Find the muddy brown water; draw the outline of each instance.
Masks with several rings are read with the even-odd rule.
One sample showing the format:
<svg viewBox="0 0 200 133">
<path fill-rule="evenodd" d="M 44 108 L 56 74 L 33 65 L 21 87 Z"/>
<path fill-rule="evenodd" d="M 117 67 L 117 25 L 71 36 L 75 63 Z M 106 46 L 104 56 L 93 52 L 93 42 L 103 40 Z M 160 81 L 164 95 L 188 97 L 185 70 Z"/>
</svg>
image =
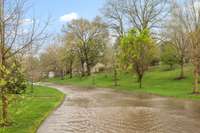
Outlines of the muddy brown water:
<svg viewBox="0 0 200 133">
<path fill-rule="evenodd" d="M 110 89 L 80 89 L 68 86 L 55 85 L 51 84 L 45 84 L 48 86 L 56 88 L 64 93 L 68 94 L 64 101 L 62 105 L 47 118 L 38 130 L 38 133 L 200 133 L 200 101 L 180 100 L 176 99 L 145 94 L 124 93 L 115 91 Z"/>
</svg>

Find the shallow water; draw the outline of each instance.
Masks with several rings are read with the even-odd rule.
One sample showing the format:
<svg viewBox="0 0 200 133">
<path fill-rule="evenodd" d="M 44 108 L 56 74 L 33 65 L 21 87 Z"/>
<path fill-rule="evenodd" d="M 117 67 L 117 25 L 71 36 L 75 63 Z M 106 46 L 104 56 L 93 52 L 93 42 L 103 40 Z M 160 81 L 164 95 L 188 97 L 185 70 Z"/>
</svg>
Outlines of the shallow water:
<svg viewBox="0 0 200 133">
<path fill-rule="evenodd" d="M 152 95 L 145 94 L 123 93 L 108 89 L 83 89 L 66 86 L 62 86 L 50 84 L 48 86 L 54 87 L 68 94 L 63 103 L 41 126 L 38 131 L 38 133 L 200 133 L 200 102 L 196 101 L 184 100 L 180 100 L 172 98 L 161 97 Z"/>
</svg>

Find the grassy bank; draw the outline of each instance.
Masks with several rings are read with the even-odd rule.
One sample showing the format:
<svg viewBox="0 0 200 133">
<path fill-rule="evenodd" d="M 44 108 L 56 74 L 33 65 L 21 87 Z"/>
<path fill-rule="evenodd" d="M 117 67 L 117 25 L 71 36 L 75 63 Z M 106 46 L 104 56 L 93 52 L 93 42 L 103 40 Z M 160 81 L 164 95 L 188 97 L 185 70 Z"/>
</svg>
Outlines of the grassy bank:
<svg viewBox="0 0 200 133">
<path fill-rule="evenodd" d="M 35 133 L 37 129 L 41 123 L 48 115 L 50 113 L 61 103 L 64 97 L 64 94 L 54 89 L 46 87 L 45 87 L 38 86 L 34 88 L 34 93 L 30 95 L 30 89 L 28 89 L 27 93 L 21 96 L 15 96 L 12 98 L 10 98 L 11 103 L 9 109 L 10 107 L 10 118 L 13 122 L 12 126 L 11 126 L 7 128 L 0 128 L 0 133 Z"/>
<path fill-rule="evenodd" d="M 186 78 L 182 80 L 175 80 L 175 78 L 179 76 L 180 70 L 181 69 L 176 69 L 169 71 L 164 70 L 164 68 L 154 68 L 150 70 L 150 71 L 146 73 L 143 82 L 143 88 L 139 89 L 136 76 L 134 74 L 120 73 L 119 76 L 119 86 L 115 87 L 113 85 L 112 74 L 107 74 L 103 73 L 99 74 L 96 74 L 90 77 L 80 79 L 80 77 L 75 77 L 71 79 L 68 79 L 62 80 L 59 78 L 55 78 L 47 80 L 54 83 L 61 84 L 73 85 L 81 87 L 92 87 L 95 81 L 95 86 L 97 87 L 112 88 L 117 90 L 128 91 L 133 91 L 149 93 L 157 94 L 163 96 L 170 96 L 179 98 L 194 99 L 200 99 L 200 96 L 195 96 L 191 94 L 192 90 L 193 77 L 192 76 L 192 67 L 188 65 L 185 69 L 185 72 Z"/>
</svg>

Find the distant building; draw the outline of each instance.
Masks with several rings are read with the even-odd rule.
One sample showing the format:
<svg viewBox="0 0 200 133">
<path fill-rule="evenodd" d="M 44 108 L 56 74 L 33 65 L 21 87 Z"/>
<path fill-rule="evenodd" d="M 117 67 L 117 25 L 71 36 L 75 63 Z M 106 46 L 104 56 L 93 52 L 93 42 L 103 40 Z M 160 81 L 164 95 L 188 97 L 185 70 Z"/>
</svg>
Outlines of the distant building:
<svg viewBox="0 0 200 133">
<path fill-rule="evenodd" d="M 55 72 L 51 71 L 50 71 L 48 75 L 49 78 L 54 78 L 55 76 Z"/>
<path fill-rule="evenodd" d="M 92 69 L 91 72 L 94 73 L 98 73 L 104 71 L 106 69 L 105 65 L 101 63 L 97 63 Z"/>
</svg>

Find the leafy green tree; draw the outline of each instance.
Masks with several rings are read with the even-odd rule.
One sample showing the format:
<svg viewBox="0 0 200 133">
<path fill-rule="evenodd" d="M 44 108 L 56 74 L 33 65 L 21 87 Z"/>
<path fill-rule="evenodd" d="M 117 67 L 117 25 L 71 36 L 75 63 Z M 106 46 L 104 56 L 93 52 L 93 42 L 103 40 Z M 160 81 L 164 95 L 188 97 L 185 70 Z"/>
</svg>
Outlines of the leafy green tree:
<svg viewBox="0 0 200 133">
<path fill-rule="evenodd" d="M 32 55 L 28 55 L 24 57 L 23 58 L 22 62 L 22 66 L 25 76 L 25 78 L 30 81 L 35 82 L 40 81 L 42 78 L 42 71 L 40 66 L 40 62 L 39 58 Z"/>
<path fill-rule="evenodd" d="M 4 65 L 0 65 L 0 71 L 1 75 L 0 79 L 0 83 L 2 98 L 5 99 L 6 99 L 4 104 L 5 108 L 4 113 L 8 112 L 8 106 L 9 104 L 7 99 L 7 95 L 10 94 L 20 94 L 24 92 L 25 92 L 26 86 L 26 81 L 21 70 L 21 68 L 17 62 L 13 62 L 13 59 L 10 63 L 5 66 Z M 5 120 L 4 118 L 1 122 L 2 125 L 6 126 L 10 124 L 10 122 L 7 117 Z M 7 114 L 2 114 L 5 115 Z M 3 90 L 5 91 L 2 91 Z"/>
<path fill-rule="evenodd" d="M 85 74 L 85 68 L 86 70 L 86 74 L 88 77 L 91 73 L 91 67 L 95 65 L 100 59 L 103 55 L 105 48 L 106 44 L 108 41 L 109 34 L 108 32 L 107 25 L 98 17 L 96 17 L 93 21 L 89 21 L 85 19 L 82 19 L 74 20 L 69 24 L 67 25 L 66 34 L 71 36 L 72 42 L 75 47 L 78 58 L 79 58 L 82 70 L 82 76 L 86 75 Z"/>
<path fill-rule="evenodd" d="M 156 48 L 154 40 L 151 37 L 149 30 L 147 29 L 140 31 L 136 29 L 131 29 L 121 40 L 121 46 L 120 44 L 121 49 L 120 58 L 127 63 L 128 62 L 130 63 L 134 71 L 136 72 L 138 79 L 139 85 L 140 83 L 139 87 L 142 88 L 142 81 L 145 71 L 147 71 L 152 59 L 153 59 L 155 52 Z"/>
<path fill-rule="evenodd" d="M 69 74 L 69 78 L 72 78 L 73 76 L 73 69 L 74 63 L 76 60 L 76 54 L 75 50 L 71 44 L 70 46 L 70 42 L 67 41 L 67 44 L 61 47 L 60 46 L 59 53 L 59 58 L 58 58 L 60 63 L 61 69 L 62 67 L 64 74 L 63 72 L 63 76 L 67 76 L 65 75 Z"/>
<path fill-rule="evenodd" d="M 48 37 L 46 30 L 49 23 L 49 18 L 46 23 L 42 23 L 42 21 L 38 21 L 33 16 L 33 21 L 29 24 L 25 26 L 24 20 L 25 20 L 27 16 L 26 13 L 28 13 L 29 2 L 26 2 L 29 0 L 20 0 L 14 1 L 0 0 L 0 66 L 2 70 L 1 70 L 0 74 L 1 84 L 7 83 L 9 81 L 3 78 L 7 75 L 6 70 L 7 68 L 9 72 L 9 69 L 7 65 L 10 59 L 18 54 L 25 54 L 26 51 L 30 49 L 30 47 L 35 46 L 37 47 L 40 43 L 42 41 Z M 1 87 L 0 89 L 1 93 L 2 111 L 1 110 L 2 125 L 8 125 L 8 95 L 9 97 L 7 87 Z"/>
<path fill-rule="evenodd" d="M 19 63 L 13 63 L 9 71 L 11 72 L 8 74 L 8 78 L 9 78 L 6 85 L 5 85 L 8 89 L 9 93 L 14 94 L 21 94 L 25 92 L 27 85 L 27 83 L 24 75 L 22 71 L 21 67 Z"/>
<path fill-rule="evenodd" d="M 161 46 L 161 60 L 164 64 L 169 65 L 170 68 L 168 69 L 172 70 L 174 65 L 178 63 L 178 58 L 176 53 L 176 49 L 173 49 L 175 48 L 171 45 L 173 44 L 167 43 Z"/>
<path fill-rule="evenodd" d="M 58 43 L 56 41 L 54 44 L 50 45 L 49 46 L 46 51 L 41 54 L 40 57 L 41 65 L 41 69 L 42 69 L 44 73 L 45 72 L 47 76 L 51 70 L 52 71 L 55 72 L 56 76 L 60 76 L 62 73 L 63 69 L 63 65 L 61 59 L 62 61 L 60 50 L 61 49 Z"/>
</svg>

